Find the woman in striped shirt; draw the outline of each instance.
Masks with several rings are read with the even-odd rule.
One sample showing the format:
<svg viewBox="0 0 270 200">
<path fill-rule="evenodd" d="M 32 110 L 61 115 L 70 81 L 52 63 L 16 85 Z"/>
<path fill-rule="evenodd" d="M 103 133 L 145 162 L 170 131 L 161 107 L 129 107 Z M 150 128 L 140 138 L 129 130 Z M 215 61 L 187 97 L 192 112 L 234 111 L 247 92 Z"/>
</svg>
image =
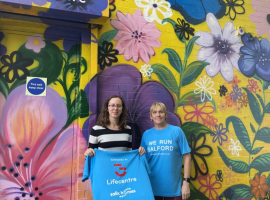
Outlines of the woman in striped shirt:
<svg viewBox="0 0 270 200">
<path fill-rule="evenodd" d="M 101 150 L 110 151 L 128 151 L 132 150 L 132 136 L 131 127 L 126 124 L 127 118 L 127 111 L 125 103 L 123 99 L 119 96 L 114 95 L 107 99 L 103 105 L 102 110 L 97 121 L 96 125 L 92 128 L 89 139 L 89 144 L 88 148 L 84 154 L 85 156 L 89 155 L 91 157 L 95 155 L 94 147 Z M 145 153 L 145 149 L 143 147 L 139 147 L 139 152 L 141 156 Z"/>
</svg>

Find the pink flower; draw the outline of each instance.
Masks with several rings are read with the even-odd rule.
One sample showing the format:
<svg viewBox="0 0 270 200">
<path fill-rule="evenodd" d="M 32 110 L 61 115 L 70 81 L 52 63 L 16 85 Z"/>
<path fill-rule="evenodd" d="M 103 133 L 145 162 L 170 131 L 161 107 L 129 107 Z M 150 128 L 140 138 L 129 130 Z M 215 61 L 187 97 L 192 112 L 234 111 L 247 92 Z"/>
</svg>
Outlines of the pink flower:
<svg viewBox="0 0 270 200">
<path fill-rule="evenodd" d="M 183 110 L 187 113 L 184 118 L 187 121 L 193 121 L 204 124 L 204 125 L 209 124 L 213 124 L 214 123 L 214 119 L 212 118 L 210 114 L 214 112 L 214 107 L 208 105 L 208 106 L 206 105 L 207 101 L 207 97 L 205 101 L 205 102 L 201 108 L 198 107 L 198 102 L 200 99 L 200 97 L 198 98 L 196 102 L 195 101 L 193 97 L 189 97 L 189 102 L 191 103 L 183 105 Z M 213 122 L 211 123 L 209 123 L 209 120 Z"/>
<path fill-rule="evenodd" d="M 38 34 L 34 36 L 28 36 L 27 38 L 28 42 L 25 45 L 26 48 L 28 49 L 32 49 L 35 53 L 39 53 L 40 52 L 42 48 L 44 48 L 46 44 L 45 43 L 42 39 L 42 36 L 39 34 Z"/>
<path fill-rule="evenodd" d="M 161 47 L 161 42 L 156 38 L 160 37 L 161 33 L 155 26 L 155 22 L 148 23 L 142 15 L 141 11 L 142 10 L 138 9 L 134 12 L 133 17 L 127 12 L 126 17 L 122 12 L 118 11 L 116 15 L 117 15 L 118 20 L 111 20 L 111 25 L 116 29 L 120 31 L 117 34 L 113 40 L 118 41 L 115 47 L 119 52 L 119 54 L 124 54 L 125 60 L 131 60 L 131 57 L 136 64 L 138 61 L 140 57 L 144 62 L 149 63 L 151 56 L 155 55 L 155 51 L 154 51 L 153 47 Z"/>
<path fill-rule="evenodd" d="M 249 85 L 247 85 L 247 89 L 249 89 L 250 94 L 251 92 L 256 93 L 256 90 L 260 87 L 257 85 L 257 81 L 255 81 L 252 79 L 248 79 L 248 81 Z"/>
<path fill-rule="evenodd" d="M 270 38 L 270 25 L 267 20 L 267 15 L 269 14 L 270 6 L 270 1 L 258 0 L 252 0 L 252 4 L 253 8 L 256 12 L 250 14 L 250 20 L 255 23 L 257 24 L 256 29 L 257 34 L 259 35 L 263 35 L 266 33 L 268 33 L 268 38 Z"/>
<path fill-rule="evenodd" d="M 214 200 L 218 199 L 218 193 L 214 190 L 219 189 L 222 187 L 221 183 L 217 182 L 217 175 L 215 174 L 211 175 L 211 178 L 209 174 L 208 174 L 205 176 L 199 175 L 198 177 L 198 181 L 201 185 L 199 189 L 204 195 L 208 196 L 209 199 Z"/>
<path fill-rule="evenodd" d="M 81 134 L 78 124 L 73 124 L 64 129 L 67 119 L 67 108 L 61 96 L 51 88 L 47 86 L 47 97 L 41 97 L 25 96 L 25 84 L 13 90 L 9 95 L 2 110 L 2 118 L 0 126 L 0 175 L 1 179 L 0 188 L 0 194 L 1 200 L 20 199 L 34 199 L 42 196 L 42 199 L 51 200 L 57 199 L 61 200 L 70 199 L 71 184 L 75 184 L 75 178 L 71 179 L 72 159 L 72 154 L 75 155 L 72 147 L 74 143 L 73 139 L 77 133 Z M 0 107 L 2 103 L 2 96 L 0 93 Z M 86 143 L 83 147 L 87 148 Z"/>
</svg>

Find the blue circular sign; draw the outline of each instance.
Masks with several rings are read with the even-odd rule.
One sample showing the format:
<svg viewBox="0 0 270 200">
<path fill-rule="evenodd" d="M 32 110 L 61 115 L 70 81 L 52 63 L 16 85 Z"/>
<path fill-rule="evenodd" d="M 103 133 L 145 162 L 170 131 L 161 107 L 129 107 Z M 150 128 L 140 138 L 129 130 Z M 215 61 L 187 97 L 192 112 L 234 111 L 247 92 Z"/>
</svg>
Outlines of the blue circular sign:
<svg viewBox="0 0 270 200">
<path fill-rule="evenodd" d="M 42 94 L 45 90 L 45 85 L 44 81 L 38 78 L 34 78 L 32 79 L 28 82 L 27 87 L 28 91 L 33 95 L 38 95 Z"/>
</svg>

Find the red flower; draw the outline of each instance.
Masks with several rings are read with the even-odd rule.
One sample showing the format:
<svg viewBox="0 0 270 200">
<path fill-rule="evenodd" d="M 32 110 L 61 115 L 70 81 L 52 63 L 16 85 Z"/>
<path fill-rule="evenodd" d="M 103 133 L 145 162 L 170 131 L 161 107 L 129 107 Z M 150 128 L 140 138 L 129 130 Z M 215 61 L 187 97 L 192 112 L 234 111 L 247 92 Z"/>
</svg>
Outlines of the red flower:
<svg viewBox="0 0 270 200">
<path fill-rule="evenodd" d="M 212 117 L 209 115 L 215 111 L 213 106 L 207 105 L 206 106 L 207 101 L 207 97 L 202 107 L 200 109 L 198 106 L 198 102 L 200 99 L 199 97 L 195 103 L 195 101 L 193 97 L 189 97 L 189 102 L 191 103 L 183 105 L 183 110 L 187 113 L 184 118 L 187 121 L 193 121 L 204 124 L 209 124 L 209 121 Z M 207 120 L 208 118 L 208 121 Z"/>
<path fill-rule="evenodd" d="M 218 199 L 218 193 L 214 190 L 219 189 L 222 187 L 221 183 L 217 182 L 217 175 L 215 174 L 211 175 L 211 178 L 209 174 L 208 174 L 205 176 L 199 175 L 198 177 L 198 181 L 201 185 L 199 189 L 206 197 L 207 195 L 209 199 L 213 200 Z"/>
<path fill-rule="evenodd" d="M 249 89 L 250 94 L 251 92 L 256 93 L 256 90 L 260 87 L 257 85 L 257 81 L 255 81 L 252 79 L 248 79 L 249 85 L 247 85 L 247 89 Z"/>
</svg>

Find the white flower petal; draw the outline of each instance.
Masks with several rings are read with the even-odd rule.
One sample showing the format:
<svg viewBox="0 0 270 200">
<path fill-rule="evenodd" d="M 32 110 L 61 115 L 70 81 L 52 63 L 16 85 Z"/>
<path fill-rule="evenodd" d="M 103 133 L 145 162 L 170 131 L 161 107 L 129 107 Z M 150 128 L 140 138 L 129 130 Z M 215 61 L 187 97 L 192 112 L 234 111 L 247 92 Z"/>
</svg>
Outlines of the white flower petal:
<svg viewBox="0 0 270 200">
<path fill-rule="evenodd" d="M 230 45 L 230 49 L 234 52 L 236 53 L 240 53 L 240 48 L 245 45 L 241 44 L 243 43 L 236 43 L 232 45 Z"/>
<path fill-rule="evenodd" d="M 215 53 L 215 48 L 208 47 L 204 48 L 206 47 L 202 47 L 198 52 L 197 56 L 198 58 L 198 60 L 204 61 L 206 60 Z"/>
<path fill-rule="evenodd" d="M 223 30 L 223 38 L 225 41 L 229 41 L 228 40 L 231 34 L 234 30 L 234 24 L 231 22 L 227 22 Z"/>
<path fill-rule="evenodd" d="M 232 55 L 231 53 L 229 57 L 228 55 L 228 58 L 232 64 L 233 67 L 239 71 L 240 71 L 238 64 L 238 61 L 240 57 L 240 55 L 235 53 L 232 53 Z"/>
<path fill-rule="evenodd" d="M 199 31 L 195 33 L 195 36 L 200 36 L 200 38 L 199 38 L 195 41 L 195 45 L 196 44 L 203 47 L 209 47 L 213 46 L 213 45 L 215 41 L 214 36 L 210 33 L 203 31 Z"/>
<path fill-rule="evenodd" d="M 230 35 L 228 39 L 228 41 L 230 44 L 234 44 L 239 42 L 241 39 L 242 38 L 238 35 L 237 34 L 237 30 L 234 30 Z"/>
<path fill-rule="evenodd" d="M 220 25 L 214 14 L 210 13 L 208 13 L 206 17 L 206 21 L 211 31 L 215 38 L 219 39 L 223 39 L 222 34 L 222 30 Z"/>
<path fill-rule="evenodd" d="M 226 57 L 222 60 L 221 61 L 220 65 L 221 71 L 220 69 L 221 73 L 221 74 L 225 80 L 229 82 L 233 80 L 233 76 L 234 74 L 232 64 Z"/>
<path fill-rule="evenodd" d="M 215 53 L 206 60 L 206 62 L 209 62 L 210 64 L 211 65 L 207 65 L 206 68 L 206 72 L 208 76 L 213 77 L 217 75 L 219 73 L 221 65 L 220 62 L 218 52 Z"/>
<path fill-rule="evenodd" d="M 139 7 L 145 8 L 148 7 L 149 3 L 151 3 L 151 1 L 147 0 L 135 0 L 135 4 Z"/>
</svg>

